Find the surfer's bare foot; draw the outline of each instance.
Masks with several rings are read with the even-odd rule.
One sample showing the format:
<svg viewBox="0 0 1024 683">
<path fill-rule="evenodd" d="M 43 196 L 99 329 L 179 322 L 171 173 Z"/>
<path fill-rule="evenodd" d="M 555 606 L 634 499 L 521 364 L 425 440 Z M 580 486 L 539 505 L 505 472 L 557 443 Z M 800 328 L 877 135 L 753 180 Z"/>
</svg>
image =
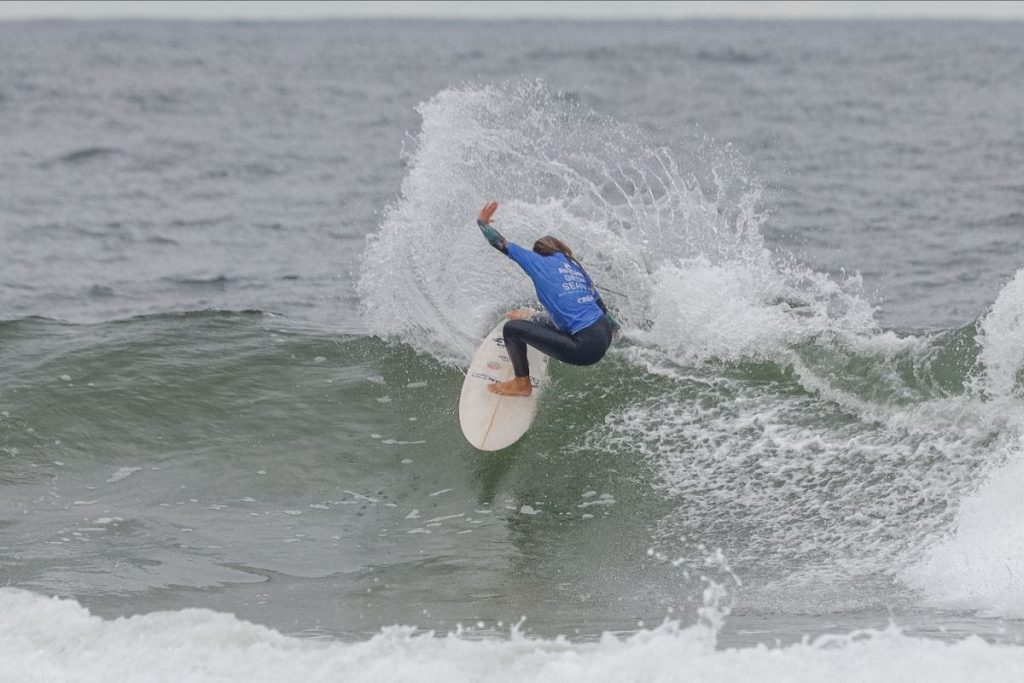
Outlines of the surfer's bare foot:
<svg viewBox="0 0 1024 683">
<path fill-rule="evenodd" d="M 531 382 L 529 377 L 517 377 L 509 381 L 496 383 L 488 385 L 488 390 L 495 394 L 507 396 L 529 396 L 532 392 Z"/>
<path fill-rule="evenodd" d="M 531 309 L 523 308 L 507 312 L 505 315 L 506 319 L 515 320 L 528 319 L 536 312 Z"/>
</svg>

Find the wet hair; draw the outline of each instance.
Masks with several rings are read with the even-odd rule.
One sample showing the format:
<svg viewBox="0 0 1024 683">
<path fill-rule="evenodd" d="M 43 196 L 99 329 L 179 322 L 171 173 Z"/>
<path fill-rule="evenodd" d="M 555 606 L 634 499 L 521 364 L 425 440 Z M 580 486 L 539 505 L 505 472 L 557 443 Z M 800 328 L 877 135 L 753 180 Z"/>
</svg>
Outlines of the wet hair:
<svg viewBox="0 0 1024 683">
<path fill-rule="evenodd" d="M 565 243 L 553 236 L 547 235 L 536 240 L 532 250 L 536 253 L 543 256 L 549 256 L 557 252 L 564 254 L 569 260 L 575 261 L 572 251 Z"/>
<path fill-rule="evenodd" d="M 556 253 L 561 253 L 572 263 L 579 268 L 585 279 L 589 288 L 593 289 L 593 284 L 589 275 L 580 263 L 576 260 L 570 247 L 554 236 L 547 235 L 535 240 L 532 251 L 542 256 L 550 256 Z"/>
</svg>

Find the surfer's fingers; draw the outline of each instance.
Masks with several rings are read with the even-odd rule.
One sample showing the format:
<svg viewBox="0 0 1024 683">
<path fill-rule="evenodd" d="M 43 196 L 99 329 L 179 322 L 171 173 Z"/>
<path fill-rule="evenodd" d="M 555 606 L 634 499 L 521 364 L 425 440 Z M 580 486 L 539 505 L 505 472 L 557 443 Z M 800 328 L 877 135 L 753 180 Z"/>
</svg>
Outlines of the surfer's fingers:
<svg viewBox="0 0 1024 683">
<path fill-rule="evenodd" d="M 480 212 L 478 218 L 484 222 L 489 222 L 492 216 L 498 207 L 498 203 L 495 201 L 491 201 L 486 204 Z"/>
</svg>

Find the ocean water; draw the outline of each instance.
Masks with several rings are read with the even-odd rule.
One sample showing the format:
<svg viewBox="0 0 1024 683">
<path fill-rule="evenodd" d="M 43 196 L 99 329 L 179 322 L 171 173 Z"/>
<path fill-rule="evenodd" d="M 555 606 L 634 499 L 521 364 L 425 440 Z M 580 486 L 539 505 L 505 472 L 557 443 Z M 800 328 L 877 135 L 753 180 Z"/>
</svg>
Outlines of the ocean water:
<svg viewBox="0 0 1024 683">
<path fill-rule="evenodd" d="M 1024 670 L 1024 185 L 1024 24 L 955 22 L 722 22 L 638 23 L 341 21 L 308 23 L 45 22 L 0 24 L 0 664 L 1 680 L 1019 680 Z M 477 453 L 459 434 L 456 401 L 470 353 L 506 308 L 533 301 L 528 280 L 481 239 L 473 218 L 486 200 L 501 201 L 496 225 L 515 242 L 552 232 L 571 244 L 625 325 L 608 359 L 590 369 L 556 365 L 535 426 L 516 446 L 496 454 Z"/>
</svg>

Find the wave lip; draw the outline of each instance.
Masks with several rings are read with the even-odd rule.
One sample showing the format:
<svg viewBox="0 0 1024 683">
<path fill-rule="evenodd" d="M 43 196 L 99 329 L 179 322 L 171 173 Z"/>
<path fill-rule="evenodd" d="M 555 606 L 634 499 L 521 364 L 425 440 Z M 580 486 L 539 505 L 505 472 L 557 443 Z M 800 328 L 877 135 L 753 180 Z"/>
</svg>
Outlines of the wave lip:
<svg viewBox="0 0 1024 683">
<path fill-rule="evenodd" d="M 979 362 L 982 372 L 977 376 L 976 387 L 980 392 L 995 397 L 1009 397 L 1024 398 L 1022 391 L 1021 373 L 1024 368 L 1024 269 L 1020 269 L 1012 280 L 1003 287 L 989 312 L 978 323 L 980 352 Z"/>
</svg>

